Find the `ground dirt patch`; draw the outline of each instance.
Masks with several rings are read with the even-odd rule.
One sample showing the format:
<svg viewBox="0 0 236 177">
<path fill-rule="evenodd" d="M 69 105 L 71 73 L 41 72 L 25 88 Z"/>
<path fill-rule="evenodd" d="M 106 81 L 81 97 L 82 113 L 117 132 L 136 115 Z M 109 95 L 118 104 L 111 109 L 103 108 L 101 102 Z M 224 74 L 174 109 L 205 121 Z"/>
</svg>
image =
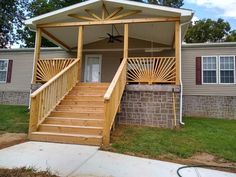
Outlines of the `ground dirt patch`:
<svg viewBox="0 0 236 177">
<path fill-rule="evenodd" d="M 3 177 L 59 177 L 55 175 L 53 175 L 49 172 L 45 171 L 47 172 L 37 172 L 36 170 L 32 169 L 28 168 L 30 169 L 24 168 L 18 168 L 14 169 L 0 169 L 0 176 Z"/>
<path fill-rule="evenodd" d="M 16 144 L 22 143 L 26 141 L 27 141 L 27 134 L 23 133 L 3 133 L 5 134 L 0 134 L 0 149 L 1 149 L 12 146 Z"/>
<path fill-rule="evenodd" d="M 164 155 L 159 157 L 160 160 L 170 161 L 172 162 L 179 163 L 187 165 L 199 165 L 216 166 L 213 169 L 224 171 L 226 171 L 236 173 L 236 163 L 234 162 L 230 162 L 224 159 L 215 157 L 216 156 L 206 153 L 197 153 L 192 156 L 188 158 L 182 158 L 174 157 L 170 155 Z"/>
</svg>

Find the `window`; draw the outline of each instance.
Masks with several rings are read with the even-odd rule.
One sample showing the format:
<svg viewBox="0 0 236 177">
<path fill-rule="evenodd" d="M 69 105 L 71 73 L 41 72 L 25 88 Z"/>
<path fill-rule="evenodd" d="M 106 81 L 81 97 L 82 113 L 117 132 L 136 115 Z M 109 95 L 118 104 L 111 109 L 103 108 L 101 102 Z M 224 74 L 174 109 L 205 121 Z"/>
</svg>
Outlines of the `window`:
<svg viewBox="0 0 236 177">
<path fill-rule="evenodd" d="M 8 63 L 9 60 L 5 59 L 0 59 L 0 83 L 6 83 L 7 81 L 7 77 Z"/>
<path fill-rule="evenodd" d="M 219 60 L 220 64 L 219 63 L 220 69 L 220 83 L 234 83 L 235 77 L 234 79 L 235 72 L 234 74 L 235 70 L 235 60 L 234 56 L 220 56 Z"/>
<path fill-rule="evenodd" d="M 202 73 L 203 79 L 203 83 L 217 83 L 217 57 L 215 56 L 204 56 L 203 58 L 202 56 L 203 75 Z"/>
<path fill-rule="evenodd" d="M 236 82 L 236 74 L 235 76 L 236 68 L 236 63 L 235 56 L 229 55 L 222 55 L 218 56 L 208 56 L 196 57 L 196 80 L 197 78 L 199 79 L 195 81 L 197 85 L 204 83 L 202 84 L 218 84 L 216 83 L 225 84 L 235 84 Z"/>
</svg>

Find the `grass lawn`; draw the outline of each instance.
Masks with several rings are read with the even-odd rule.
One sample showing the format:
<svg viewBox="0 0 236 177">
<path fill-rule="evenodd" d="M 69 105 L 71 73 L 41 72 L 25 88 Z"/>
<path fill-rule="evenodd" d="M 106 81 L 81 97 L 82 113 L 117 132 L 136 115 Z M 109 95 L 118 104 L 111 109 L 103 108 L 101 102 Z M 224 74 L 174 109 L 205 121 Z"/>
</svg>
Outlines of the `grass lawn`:
<svg viewBox="0 0 236 177">
<path fill-rule="evenodd" d="M 28 129 L 28 124 L 29 116 L 27 108 L 27 106 L 20 106 L 4 105 L 0 105 L 0 133 L 8 132 L 11 133 L 27 133 Z"/>
<path fill-rule="evenodd" d="M 227 120 L 196 118 L 184 118 L 185 126 L 182 128 L 176 130 L 153 128 L 146 127 L 122 126 L 118 126 L 112 135 L 112 148 L 116 151 L 122 153 L 129 153 L 141 155 L 145 155 L 152 158 L 158 158 L 164 155 L 168 155 L 183 158 L 187 158 L 198 152 L 205 152 L 213 155 L 217 157 L 222 158 L 236 163 L 236 120 Z"/>
</svg>

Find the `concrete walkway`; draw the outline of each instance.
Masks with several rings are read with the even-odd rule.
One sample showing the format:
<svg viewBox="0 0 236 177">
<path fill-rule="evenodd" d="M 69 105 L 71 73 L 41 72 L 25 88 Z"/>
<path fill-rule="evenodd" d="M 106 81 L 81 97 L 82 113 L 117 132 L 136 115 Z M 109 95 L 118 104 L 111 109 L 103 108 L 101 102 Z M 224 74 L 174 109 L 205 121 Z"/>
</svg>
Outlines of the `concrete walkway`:
<svg viewBox="0 0 236 177">
<path fill-rule="evenodd" d="M 178 177 L 176 170 L 183 165 L 178 164 L 135 157 L 108 152 L 98 150 L 98 147 L 75 145 L 35 142 L 27 142 L 0 150 L 0 168 L 4 168 L 25 167 L 23 166 L 32 167 L 41 170 L 49 170 L 63 177 L 65 176 L 74 177 Z M 199 168 L 194 168 L 190 169 L 185 169 L 181 170 L 182 177 L 236 177 L 236 174 Z"/>
</svg>

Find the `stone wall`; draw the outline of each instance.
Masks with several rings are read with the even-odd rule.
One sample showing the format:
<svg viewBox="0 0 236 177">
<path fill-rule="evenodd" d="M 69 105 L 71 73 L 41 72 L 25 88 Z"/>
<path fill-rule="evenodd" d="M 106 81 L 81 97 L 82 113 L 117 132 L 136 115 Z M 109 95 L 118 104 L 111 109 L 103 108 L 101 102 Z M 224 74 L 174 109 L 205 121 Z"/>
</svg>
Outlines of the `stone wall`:
<svg viewBox="0 0 236 177">
<path fill-rule="evenodd" d="M 0 104 L 13 105 L 28 105 L 29 103 L 29 99 L 30 93 L 28 92 L 24 92 L 8 91 L 0 91 Z"/>
<path fill-rule="evenodd" d="M 163 86 L 159 85 L 127 85 L 122 98 L 121 105 L 121 111 L 117 115 L 118 123 L 123 124 L 138 125 L 156 127 L 170 128 L 174 127 L 173 99 L 172 95 L 174 90 L 176 101 L 176 108 L 177 122 L 177 126 L 179 126 L 179 113 L 180 107 L 179 100 L 180 93 L 179 87 L 167 85 Z"/>
<path fill-rule="evenodd" d="M 183 96 L 183 115 L 186 116 L 201 117 L 216 118 L 235 119 L 236 119 L 236 96 L 202 96 L 199 95 L 195 96 Z"/>
</svg>

